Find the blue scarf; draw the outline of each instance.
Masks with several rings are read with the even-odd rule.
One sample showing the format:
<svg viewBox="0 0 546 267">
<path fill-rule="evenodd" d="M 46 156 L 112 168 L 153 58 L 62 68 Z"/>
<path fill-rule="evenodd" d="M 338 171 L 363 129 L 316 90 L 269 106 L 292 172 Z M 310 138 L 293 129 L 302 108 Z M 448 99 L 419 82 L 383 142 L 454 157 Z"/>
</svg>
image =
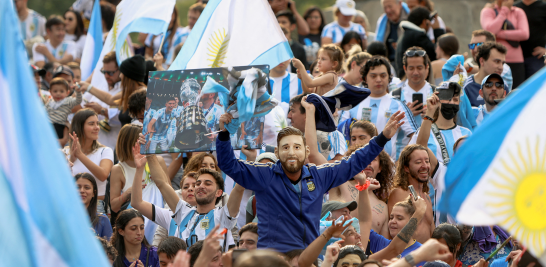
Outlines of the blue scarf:
<svg viewBox="0 0 546 267">
<path fill-rule="evenodd" d="M 380 19 L 379 26 L 378 24 L 378 29 L 376 33 L 376 41 L 378 41 L 385 42 L 387 25 L 388 21 L 386 14 L 383 14 Z M 402 2 L 403 11 L 405 11 L 407 15 L 408 14 L 410 13 L 410 9 L 409 8 L 405 2 Z"/>
</svg>

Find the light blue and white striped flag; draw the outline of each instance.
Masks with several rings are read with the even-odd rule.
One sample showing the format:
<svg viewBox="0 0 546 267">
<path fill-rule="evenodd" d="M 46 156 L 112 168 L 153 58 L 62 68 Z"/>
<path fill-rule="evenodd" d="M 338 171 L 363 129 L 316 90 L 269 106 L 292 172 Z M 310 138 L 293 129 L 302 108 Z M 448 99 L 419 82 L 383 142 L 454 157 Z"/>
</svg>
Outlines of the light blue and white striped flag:
<svg viewBox="0 0 546 267">
<path fill-rule="evenodd" d="M 108 266 L 104 251 L 93 235 L 91 224 L 77 191 L 74 179 L 71 175 L 66 161 L 58 146 L 58 141 L 42 104 L 38 96 L 38 90 L 31 74 L 25 49 L 19 30 L 19 20 L 15 12 L 12 1 L 0 1 L 0 60 L 0 213 L 3 217 L 0 229 L 0 266 Z"/>
<path fill-rule="evenodd" d="M 441 212 L 447 212 L 460 222 L 469 225 L 498 225 L 506 230 L 525 246 L 536 257 L 541 261 L 542 265 L 546 264 L 546 125 L 544 117 L 544 101 L 546 97 L 546 67 L 542 69 L 520 86 L 498 105 L 454 155 L 445 177 L 445 191 L 439 204 Z"/>
<path fill-rule="evenodd" d="M 81 77 L 84 81 L 88 79 L 93 71 L 96 65 L 99 60 L 103 45 L 102 40 L 103 33 L 102 32 L 102 19 L 100 5 L 100 0 L 95 0 L 91 17 L 89 28 L 85 42 L 81 60 Z"/>
<path fill-rule="evenodd" d="M 210 0 L 191 32 L 179 54 L 168 70 L 176 70 L 255 65 L 268 65 L 272 68 L 293 57 L 290 46 L 277 21 L 267 0 Z"/>
</svg>

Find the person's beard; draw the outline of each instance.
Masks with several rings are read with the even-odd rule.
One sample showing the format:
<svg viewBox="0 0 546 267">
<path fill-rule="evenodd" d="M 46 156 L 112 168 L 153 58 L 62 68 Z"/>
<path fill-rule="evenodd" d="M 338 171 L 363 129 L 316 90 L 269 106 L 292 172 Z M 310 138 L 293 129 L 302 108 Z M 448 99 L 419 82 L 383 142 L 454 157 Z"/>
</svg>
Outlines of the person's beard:
<svg viewBox="0 0 546 267">
<path fill-rule="evenodd" d="M 215 193 L 213 192 L 210 193 L 205 195 L 204 197 L 198 197 L 198 193 L 201 191 L 196 191 L 195 195 L 196 201 L 198 205 L 207 205 L 211 203 L 215 200 Z"/>
<path fill-rule="evenodd" d="M 484 101 L 488 104 L 492 106 L 496 106 L 498 104 L 493 100 L 496 98 L 492 97 L 490 96 L 492 95 L 486 96 L 484 93 Z M 497 99 L 499 98 L 497 94 Z"/>
<path fill-rule="evenodd" d="M 295 173 L 299 172 L 302 168 L 304 164 L 304 160 L 300 161 L 298 158 L 294 157 L 293 158 L 289 158 L 285 160 L 281 160 L 281 164 L 283 168 L 283 169 L 289 173 Z M 296 160 L 296 162 L 295 166 L 289 166 L 287 162 L 289 160 Z"/>
<path fill-rule="evenodd" d="M 417 180 L 420 183 L 427 183 L 428 181 L 428 171 L 427 173 L 427 177 L 423 180 L 421 180 L 419 172 L 419 170 L 422 170 L 420 169 L 416 170 L 418 171 L 410 170 L 410 176 Z"/>
</svg>

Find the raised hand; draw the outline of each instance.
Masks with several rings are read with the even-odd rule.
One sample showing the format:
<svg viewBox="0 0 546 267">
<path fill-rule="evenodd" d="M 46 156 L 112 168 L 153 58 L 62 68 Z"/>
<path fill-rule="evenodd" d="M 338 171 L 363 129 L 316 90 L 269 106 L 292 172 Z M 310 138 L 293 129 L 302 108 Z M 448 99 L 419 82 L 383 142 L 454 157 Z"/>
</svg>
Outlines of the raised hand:
<svg viewBox="0 0 546 267">
<path fill-rule="evenodd" d="M 329 237 L 334 237 L 338 238 L 341 237 L 342 239 L 346 239 L 345 238 L 342 234 L 345 230 L 347 228 L 352 224 L 349 224 L 345 225 L 345 224 L 349 217 L 345 216 L 342 222 L 338 223 L 335 222 L 337 221 L 333 221 L 332 225 L 328 228 L 327 228 L 325 232 L 326 232 L 331 236 Z"/>
<path fill-rule="evenodd" d="M 413 198 L 415 197 L 411 194 L 409 195 L 412 197 L 413 203 L 416 209 L 415 212 L 415 214 L 422 217 L 425 213 L 427 208 L 427 205 L 425 200 L 419 196 L 416 201 Z"/>
<path fill-rule="evenodd" d="M 304 96 L 302 99 L 301 104 L 307 112 L 313 112 L 314 114 L 316 107 L 314 105 L 306 101 L 308 96 Z"/>
<path fill-rule="evenodd" d="M 221 114 L 219 121 L 219 126 L 220 130 L 224 130 L 225 129 L 224 125 L 227 124 L 229 124 L 233 118 L 233 117 L 230 113 L 226 113 L 222 115 Z"/>
<path fill-rule="evenodd" d="M 382 133 L 386 138 L 390 139 L 394 136 L 398 129 L 403 123 L 404 125 L 404 121 L 400 121 L 405 117 L 405 112 L 397 111 L 391 116 L 384 129 Z"/>
<path fill-rule="evenodd" d="M 433 118 L 434 114 L 440 105 L 440 101 L 438 96 L 438 92 L 436 92 L 436 93 L 430 96 L 427 100 L 427 110 L 426 115 Z"/>
<path fill-rule="evenodd" d="M 418 249 L 412 253 L 416 262 L 421 262 L 425 261 L 427 262 L 431 261 L 440 260 L 445 262 L 452 258 L 452 254 L 450 252 L 448 247 L 437 240 L 432 238 L 427 241 Z M 487 266 L 482 266 L 485 267 Z"/>
<path fill-rule="evenodd" d="M 423 104 L 421 103 L 418 104 L 418 103 L 417 99 L 416 101 L 408 103 L 407 106 L 411 111 L 414 116 L 419 115 L 422 111 Z"/>
<path fill-rule="evenodd" d="M 340 247 L 341 249 L 340 243 L 344 240 L 340 240 L 328 246 L 327 245 L 325 256 L 325 261 L 331 262 L 332 263 L 336 261 L 339 255 Z"/>
<path fill-rule="evenodd" d="M 76 158 L 78 158 L 80 157 L 82 152 L 81 150 L 81 146 L 79 142 L 79 140 L 76 133 L 74 131 L 73 134 L 68 133 L 70 134 L 69 135 L 72 140 L 72 145 L 70 148 L 70 155 Z"/>
<path fill-rule="evenodd" d="M 368 181 L 370 181 L 370 186 L 369 184 L 368 190 L 371 191 L 381 188 L 381 185 L 380 184 L 376 179 L 372 178 L 367 178 Z"/>
<path fill-rule="evenodd" d="M 256 159 L 257 155 L 257 150 L 255 149 L 247 149 L 248 145 L 243 145 L 241 148 L 241 152 L 246 156 L 246 160 L 249 161 L 254 161 Z"/>
<path fill-rule="evenodd" d="M 137 170 L 138 169 L 144 168 L 147 161 L 147 160 L 146 156 L 141 154 L 140 151 L 140 143 L 137 141 L 133 147 L 133 152 L 134 162 L 136 166 Z"/>
<path fill-rule="evenodd" d="M 293 58 L 292 57 L 291 62 L 296 69 L 305 69 L 305 67 L 302 62 L 298 59 L 297 58 Z"/>
</svg>

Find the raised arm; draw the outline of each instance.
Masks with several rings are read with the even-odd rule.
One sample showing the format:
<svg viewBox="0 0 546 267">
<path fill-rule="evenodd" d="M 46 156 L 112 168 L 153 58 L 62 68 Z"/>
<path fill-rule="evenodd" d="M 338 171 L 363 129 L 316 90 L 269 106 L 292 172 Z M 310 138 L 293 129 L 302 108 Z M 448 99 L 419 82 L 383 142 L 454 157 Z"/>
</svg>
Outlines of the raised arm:
<svg viewBox="0 0 546 267">
<path fill-rule="evenodd" d="M 232 146 L 231 147 L 230 133 L 225 129 L 224 125 L 230 123 L 233 118 L 231 114 L 225 113 L 219 118 L 219 127 L 221 130 L 217 137 L 216 144 L 218 165 L 221 170 L 233 179 L 237 183 L 243 187 L 251 190 L 258 191 L 268 187 L 273 174 L 269 165 L 258 163 L 239 160 L 235 157 Z"/>
<path fill-rule="evenodd" d="M 159 161 L 156 155 L 147 155 L 148 164 L 150 171 L 150 176 L 157 186 L 163 196 L 163 197 L 169 206 L 174 212 L 180 199 L 177 194 L 168 181 L 170 181 L 165 171 L 161 166 Z"/>
<path fill-rule="evenodd" d="M 405 249 L 407 245 L 412 239 L 413 234 L 416 232 L 418 226 L 426 211 L 426 203 L 423 198 L 419 197 L 418 200 L 413 202 L 416 208 L 415 212 L 408 222 L 398 234 L 394 237 L 389 245 L 385 248 L 374 254 L 369 257 L 372 259 L 380 261 L 384 259 L 391 259 L 396 257 L 402 253 Z"/>
<path fill-rule="evenodd" d="M 110 181 L 110 199 L 111 207 L 112 211 L 116 212 L 120 212 L 121 207 L 125 201 L 129 200 L 131 196 L 131 188 L 122 193 L 121 191 L 124 185 L 122 181 L 123 173 L 119 165 L 114 165 L 111 172 Z"/>
<path fill-rule="evenodd" d="M 315 106 L 307 102 L 307 96 L 304 96 L 301 102 L 301 104 L 305 109 L 306 112 L 305 133 L 306 142 L 310 150 L 310 153 L 308 157 L 310 163 L 317 165 L 321 165 L 328 162 L 326 158 L 319 152 L 318 147 L 316 126 L 315 117 Z"/>
<path fill-rule="evenodd" d="M 323 248 L 332 237 L 336 237 L 337 238 L 341 237 L 346 228 L 352 224 L 344 225 L 348 218 L 345 216 L 343 221 L 339 223 L 333 222 L 332 225 L 328 228 L 303 251 L 299 258 L 298 263 L 298 267 L 310 267 L 313 263 L 318 257 Z"/>
<path fill-rule="evenodd" d="M 331 84 L 336 81 L 335 80 L 335 75 L 330 73 L 322 76 L 320 77 L 312 78 L 308 75 L 306 75 L 306 71 L 305 67 L 301 61 L 296 58 L 293 58 L 292 60 L 293 66 L 303 75 L 300 75 L 303 84 L 310 88 L 312 88 L 329 84 Z"/>
<path fill-rule="evenodd" d="M 73 162 L 75 161 L 75 158 L 79 159 L 82 163 L 89 171 L 95 177 L 101 181 L 106 181 L 109 175 L 112 168 L 113 164 L 112 160 L 106 158 L 102 159 L 98 165 L 91 160 L 81 151 L 81 147 L 77 136 L 75 132 L 73 134 L 69 134 L 73 141 L 71 148 L 71 154 L 70 161 Z"/>
<path fill-rule="evenodd" d="M 421 145 L 426 148 L 429 156 L 430 168 L 429 175 L 432 176 L 435 169 L 438 164 L 438 160 L 432 151 L 428 147 L 428 141 L 430 137 L 430 133 L 432 125 L 432 122 L 429 120 L 423 120 L 416 141 L 417 144 Z M 437 94 L 437 92 L 427 99 L 427 109 L 426 116 L 432 118 L 435 112 L 438 108 L 440 103 Z"/>
<path fill-rule="evenodd" d="M 116 105 L 118 105 L 113 101 L 115 101 L 121 98 L 121 92 L 120 92 L 115 95 L 111 95 L 111 94 L 107 92 L 91 86 L 89 93 L 93 95 L 103 102 L 111 106 Z M 80 91 L 85 92 L 89 88 L 90 84 L 85 81 L 81 81 L 80 84 L 81 86 Z"/>
<path fill-rule="evenodd" d="M 296 8 L 296 5 L 294 0 L 290 0 L 289 2 L 290 4 L 290 8 L 293 14 L 296 21 L 298 32 L 299 35 L 304 36 L 309 35 L 310 31 L 309 27 L 306 21 L 299 13 Z"/>
<path fill-rule="evenodd" d="M 369 187 L 359 192 L 358 203 L 358 217 L 360 229 L 361 240 L 369 240 L 370 231 L 372 227 L 372 218 L 371 205 L 369 199 L 369 192 L 381 187 L 378 181 L 372 178 L 365 178 L 365 174 L 360 174 L 355 176 L 355 180 L 357 180 L 360 185 L 364 185 L 368 180 L 370 183 Z M 361 248 L 366 251 L 367 242 L 361 243 Z"/>
<path fill-rule="evenodd" d="M 238 184 L 236 184 L 234 188 L 233 188 L 229 197 L 227 205 L 230 216 L 231 217 L 237 217 L 245 188 L 244 188 Z"/>
<path fill-rule="evenodd" d="M 131 206 L 138 210 L 143 215 L 149 219 L 153 221 L 153 209 L 152 204 L 142 199 L 142 179 L 145 169 L 147 159 L 145 155 L 140 155 L 140 146 L 138 141 L 133 148 L 134 161 L 136 166 L 136 170 L 135 175 L 131 189 L 132 190 L 131 197 Z"/>
</svg>

